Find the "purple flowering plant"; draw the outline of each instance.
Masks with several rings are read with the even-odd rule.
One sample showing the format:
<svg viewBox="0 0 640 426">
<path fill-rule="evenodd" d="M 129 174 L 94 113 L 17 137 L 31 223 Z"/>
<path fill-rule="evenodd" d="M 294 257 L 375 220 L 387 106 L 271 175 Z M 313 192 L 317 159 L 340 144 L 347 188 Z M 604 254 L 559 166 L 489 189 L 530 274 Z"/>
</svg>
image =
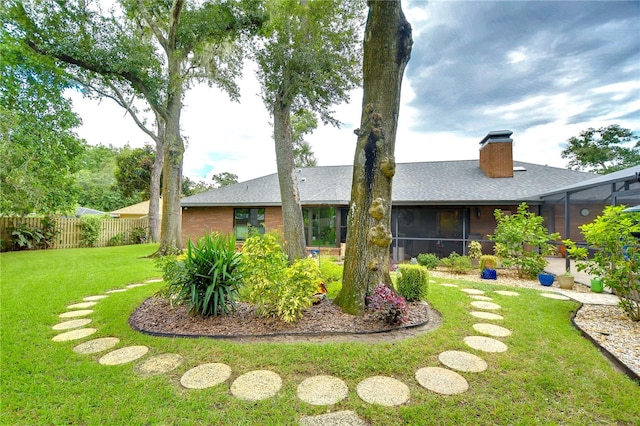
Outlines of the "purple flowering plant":
<svg viewBox="0 0 640 426">
<path fill-rule="evenodd" d="M 408 318 L 408 310 L 405 298 L 396 294 L 391 288 L 381 284 L 376 287 L 373 294 L 368 297 L 368 309 L 376 313 L 386 322 L 391 325 L 397 325 L 407 322 Z"/>
</svg>

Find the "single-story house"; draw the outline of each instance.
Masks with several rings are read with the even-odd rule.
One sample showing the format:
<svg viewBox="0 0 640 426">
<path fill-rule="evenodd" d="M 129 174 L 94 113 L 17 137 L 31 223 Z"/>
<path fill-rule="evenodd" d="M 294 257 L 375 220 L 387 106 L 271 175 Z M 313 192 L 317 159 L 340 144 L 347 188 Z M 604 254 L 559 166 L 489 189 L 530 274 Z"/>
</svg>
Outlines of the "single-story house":
<svg viewBox="0 0 640 426">
<path fill-rule="evenodd" d="M 150 201 L 148 200 L 132 205 L 110 212 L 110 215 L 122 219 L 140 219 L 148 216 L 149 212 L 149 205 Z M 159 210 L 160 218 L 162 215 L 162 198 L 160 198 Z"/>
<path fill-rule="evenodd" d="M 454 252 L 466 253 L 469 240 L 477 240 L 483 242 L 483 251 L 491 253 L 492 244 L 487 237 L 495 230 L 494 210 L 499 209 L 505 212 L 515 212 L 519 203 L 526 202 L 533 211 L 546 217 L 549 230 L 565 233 L 564 213 L 555 208 L 555 203 L 546 208 L 542 194 L 553 194 L 558 191 L 598 177 L 594 174 L 537 164 L 513 161 L 511 131 L 493 131 L 480 141 L 479 160 L 398 163 L 393 181 L 391 229 L 393 235 L 392 254 L 395 260 L 404 260 L 422 253 L 434 253 L 442 257 Z M 282 229 L 282 221 L 280 195 L 277 174 L 271 174 L 266 176 L 183 198 L 181 202 L 183 240 L 195 239 L 209 232 L 234 233 L 239 241 L 246 238 L 249 226 L 261 231 Z M 298 183 L 305 221 L 307 243 L 309 247 L 338 247 L 346 241 L 347 214 L 349 206 L 353 165 L 304 168 L 298 169 Z M 591 221 L 608 201 L 599 199 L 597 207 L 590 200 L 587 207 L 579 204 L 571 205 L 571 238 L 580 240 L 577 225 Z"/>
</svg>

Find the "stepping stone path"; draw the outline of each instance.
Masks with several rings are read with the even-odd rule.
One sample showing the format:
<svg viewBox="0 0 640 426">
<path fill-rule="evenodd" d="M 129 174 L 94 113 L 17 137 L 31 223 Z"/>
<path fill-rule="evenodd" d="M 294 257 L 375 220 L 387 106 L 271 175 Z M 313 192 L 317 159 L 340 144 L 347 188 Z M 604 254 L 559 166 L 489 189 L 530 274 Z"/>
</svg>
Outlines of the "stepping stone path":
<svg viewBox="0 0 640 426">
<path fill-rule="evenodd" d="M 466 378 L 457 372 L 470 373 L 482 373 L 489 367 L 486 361 L 476 354 L 462 351 L 450 350 L 438 354 L 438 361 L 446 367 L 430 366 L 419 368 L 415 374 L 415 381 L 425 389 L 443 395 L 453 395 L 465 392 L 470 386 Z M 409 403 L 411 394 L 409 386 L 401 381 L 388 376 L 375 376 L 360 380 L 355 390 L 358 397 L 366 403 L 392 407 Z M 283 379 L 276 373 L 265 369 L 242 373 L 227 385 L 231 396 L 248 401 L 257 401 L 274 397 L 279 393 L 283 385 Z M 297 385 L 297 397 L 303 402 L 313 406 L 333 406 L 349 396 L 348 386 L 341 378 L 327 375 L 317 375 L 305 379 Z M 184 389 L 206 389 L 228 382 L 232 375 L 232 367 L 221 363 L 205 363 L 193 367 L 181 375 L 180 384 Z M 475 331 L 491 337 L 467 335 L 463 340 L 470 348 L 480 352 L 503 352 L 509 349 L 503 342 L 492 337 L 508 337 L 512 332 L 506 328 L 485 323 L 473 324 Z M 135 365 L 134 370 L 142 377 L 167 373 L 178 369 L 185 361 L 181 355 L 172 353 L 151 355 Z M 484 291 L 471 288 L 460 288 L 456 283 L 440 283 L 442 287 L 458 288 L 472 299 L 471 306 L 484 311 L 470 311 L 471 316 L 481 319 L 501 321 L 504 316 L 485 311 L 502 309 Z M 59 315 L 61 319 L 76 318 L 90 315 L 94 306 L 111 295 L 163 280 L 155 279 L 139 283 L 130 284 L 123 288 L 108 290 L 105 294 L 88 296 L 81 301 L 68 306 L 69 311 Z M 300 418 L 299 425 L 367 425 L 354 411 L 346 410 L 314 416 L 304 416 Z M 96 328 L 82 328 L 93 321 L 87 317 L 60 322 L 51 328 L 56 331 L 71 330 L 54 336 L 52 340 L 58 342 L 82 339 L 96 332 Z M 133 346 L 120 347 L 99 357 L 99 364 L 114 366 L 134 362 L 146 356 L 151 349 L 146 346 Z M 107 351 L 116 347 L 121 341 L 116 337 L 102 337 L 80 343 L 73 348 L 74 353 L 89 355 Z M 513 291 L 499 290 L 492 292 L 499 295 L 514 297 L 520 294 Z M 564 300 L 569 298 L 558 294 L 541 294 L 545 297 Z"/>
<path fill-rule="evenodd" d="M 232 383 L 230 391 L 237 398 L 249 401 L 256 401 L 269 398 L 275 396 L 282 386 L 282 379 L 277 373 L 266 370 L 258 370 L 246 373 L 240 376 Z"/>
<path fill-rule="evenodd" d="M 503 316 L 496 314 L 488 312 L 477 311 L 473 311 L 469 313 L 474 317 L 478 318 L 492 320 L 503 320 L 504 318 Z"/>
<path fill-rule="evenodd" d="M 340 378 L 329 376 L 314 376 L 303 381 L 297 388 L 297 396 L 303 401 L 312 405 L 332 405 L 346 398 L 348 391 L 347 385 Z"/>
<path fill-rule="evenodd" d="M 540 295 L 547 298 L 559 300 L 571 300 L 570 298 L 559 294 L 547 293 L 541 293 Z"/>
<path fill-rule="evenodd" d="M 404 404 L 409 400 L 410 392 L 408 386 L 400 381 L 393 378 L 382 376 L 374 376 L 361 381 L 357 386 L 356 391 L 359 397 L 366 402 L 379 405 L 388 406 L 396 406 Z"/>
</svg>

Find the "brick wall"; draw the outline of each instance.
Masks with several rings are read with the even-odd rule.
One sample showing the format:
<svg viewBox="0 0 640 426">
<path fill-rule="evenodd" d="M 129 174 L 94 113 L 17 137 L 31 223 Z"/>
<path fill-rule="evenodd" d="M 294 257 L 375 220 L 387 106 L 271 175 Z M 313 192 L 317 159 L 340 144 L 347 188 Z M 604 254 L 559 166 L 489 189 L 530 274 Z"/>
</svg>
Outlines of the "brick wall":
<svg viewBox="0 0 640 426">
<path fill-rule="evenodd" d="M 217 232 L 223 234 L 232 234 L 234 231 L 234 207 L 188 207 L 182 209 L 182 238 L 185 245 L 188 239 L 195 240 L 211 232 Z M 282 230 L 283 221 L 280 207 L 265 207 L 265 227 L 267 231 L 278 230 Z"/>
<path fill-rule="evenodd" d="M 484 144 L 480 151 L 480 167 L 487 177 L 492 178 L 502 178 L 513 177 L 513 167 L 512 144 L 511 142 L 491 142 Z"/>
</svg>

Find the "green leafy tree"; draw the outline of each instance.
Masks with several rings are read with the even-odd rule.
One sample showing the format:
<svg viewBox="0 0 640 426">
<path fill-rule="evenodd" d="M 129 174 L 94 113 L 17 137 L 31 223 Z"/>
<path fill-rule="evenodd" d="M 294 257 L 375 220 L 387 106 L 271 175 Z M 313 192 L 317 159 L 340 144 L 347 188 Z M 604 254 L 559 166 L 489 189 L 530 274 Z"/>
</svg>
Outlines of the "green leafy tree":
<svg viewBox="0 0 640 426">
<path fill-rule="evenodd" d="M 316 115 L 312 112 L 304 109 L 300 109 L 291 116 L 291 135 L 293 146 L 294 163 L 296 168 L 305 167 L 317 167 L 317 160 L 313 152 L 310 143 L 304 140 L 305 135 L 310 134 L 318 127 L 318 121 Z"/>
<path fill-rule="evenodd" d="M 640 164 L 640 137 L 634 134 L 628 129 L 623 128 L 616 124 L 606 127 L 596 128 L 590 128 L 580 133 L 579 137 L 571 137 L 561 154 L 562 158 L 569 159 L 569 167 L 578 170 L 584 170 L 601 174 L 605 174 L 620 170 Z"/>
<path fill-rule="evenodd" d="M 223 172 L 218 174 L 214 174 L 211 179 L 212 179 L 214 188 L 221 188 L 238 182 L 238 175 L 228 172 Z"/>
<path fill-rule="evenodd" d="M 214 189 L 214 186 L 203 181 L 202 180 L 196 181 L 191 180 L 189 177 L 184 176 L 182 182 L 182 196 L 189 196 L 204 192 L 210 191 L 210 190 Z"/>
<path fill-rule="evenodd" d="M 162 137 L 163 167 L 163 207 L 161 239 L 158 254 L 166 254 L 182 249 L 180 204 L 184 143 L 180 128 L 180 119 L 184 94 L 189 85 L 196 81 L 205 81 L 226 90 L 234 99 L 238 97 L 238 90 L 234 82 L 241 69 L 242 53 L 237 40 L 249 29 L 255 29 L 260 22 L 262 14 L 260 4 L 252 1 L 238 2 L 191 1 L 177 0 L 160 2 L 147 0 L 120 0 L 123 14 L 106 13 L 83 0 L 66 1 L 63 8 L 56 0 L 25 1 L 12 0 L 7 9 L 22 42 L 37 53 L 64 63 L 80 82 L 91 83 L 144 101 L 156 115 L 159 128 L 158 135 Z"/>
<path fill-rule="evenodd" d="M 347 313 L 363 315 L 367 304 L 367 298 L 371 296 L 378 285 L 391 285 L 389 270 L 389 248 L 392 238 L 390 227 L 391 213 L 391 196 L 392 180 L 395 173 L 395 142 L 403 74 L 410 57 L 412 42 L 412 30 L 403 13 L 400 0 L 390 1 L 369 1 L 369 10 L 364 39 L 364 57 L 363 61 L 364 93 L 360 127 L 356 132 L 358 136 L 354 160 L 353 175 L 342 288 L 335 301 Z"/>
<path fill-rule="evenodd" d="M 126 146 L 116 158 L 116 165 L 114 175 L 118 189 L 124 197 L 138 199 L 138 202 L 146 200 L 150 198 L 151 176 L 156 154 L 152 146 L 147 144 L 142 148 L 136 148 L 132 149 Z"/>
<path fill-rule="evenodd" d="M 254 51 L 259 67 L 258 75 L 262 88 L 263 101 L 273 117 L 277 168 L 282 203 L 283 231 L 285 242 L 285 250 L 290 261 L 305 256 L 305 241 L 303 217 L 295 169 L 291 123 L 292 112 L 302 109 L 318 113 L 321 119 L 325 122 L 337 125 L 337 121 L 331 116 L 331 105 L 348 100 L 348 92 L 359 83 L 358 69 L 360 53 L 359 48 L 360 2 L 341 0 L 318 0 L 310 1 L 288 0 L 274 0 L 266 2 L 269 18 L 264 34 L 264 42 L 257 44 Z"/>
<path fill-rule="evenodd" d="M 620 298 L 620 306 L 632 321 L 640 321 L 640 245 L 631 232 L 640 232 L 640 213 L 623 213 L 625 206 L 607 206 L 601 215 L 596 218 L 593 222 L 579 226 L 588 246 L 596 249 L 595 253 L 592 258 L 588 259 L 588 249 L 584 247 L 577 247 L 575 243 L 569 240 L 564 241 L 567 246 L 567 251 L 573 258 L 586 260 L 575 264 L 577 269 L 602 278 L 605 285 L 613 290 Z"/>
<path fill-rule="evenodd" d="M 106 212 L 112 211 L 135 203 L 137 199 L 124 197 L 117 187 L 115 178 L 116 160 L 120 153 L 120 149 L 110 145 L 109 146 L 101 145 L 94 146 L 88 145 L 84 153 L 79 157 L 80 169 L 75 175 L 76 183 L 79 189 L 77 201 L 80 206 L 94 209 Z"/>
<path fill-rule="evenodd" d="M 555 253 L 556 247 L 548 241 L 560 239 L 559 233 L 551 233 L 543 226 L 544 218 L 529 211 L 526 203 L 522 203 L 518 206 L 517 213 L 508 215 L 503 213 L 500 209 L 495 209 L 494 214 L 497 223 L 494 233 L 488 238 L 496 243 L 497 250 L 496 255 L 502 259 L 503 265 L 508 267 L 515 266 L 520 278 L 534 278 L 543 270 L 547 263 L 544 257 Z"/>
<path fill-rule="evenodd" d="M 63 96 L 63 91 L 73 86 L 70 78 L 51 61 L 40 61 L 28 50 L 10 36 L 12 30 L 4 21 L 0 33 L 0 157 L 2 161 L 0 168 L 0 214 L 23 214 L 36 213 L 45 214 L 71 211 L 75 208 L 77 189 L 74 183 L 74 174 L 79 168 L 78 159 L 86 146 L 78 137 L 73 130 L 81 124 L 80 118 L 72 111 L 70 100 Z"/>
</svg>

